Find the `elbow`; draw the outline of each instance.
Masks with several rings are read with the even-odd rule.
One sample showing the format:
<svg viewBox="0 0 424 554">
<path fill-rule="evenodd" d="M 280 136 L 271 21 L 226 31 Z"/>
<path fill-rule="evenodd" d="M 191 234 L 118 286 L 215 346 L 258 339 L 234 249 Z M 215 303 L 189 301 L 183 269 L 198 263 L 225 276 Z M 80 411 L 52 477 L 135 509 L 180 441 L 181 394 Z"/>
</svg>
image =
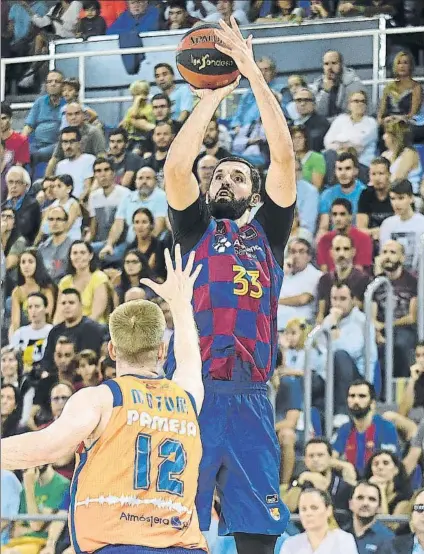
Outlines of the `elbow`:
<svg viewBox="0 0 424 554">
<path fill-rule="evenodd" d="M 42 530 L 45 524 L 44 522 L 40 521 L 30 521 L 29 524 L 31 531 L 36 532 L 38 532 Z"/>
<path fill-rule="evenodd" d="M 271 163 L 284 167 L 285 170 L 289 164 L 295 167 L 295 155 L 291 139 L 287 141 L 286 147 L 283 142 L 278 141 L 278 148 L 270 148 L 270 157 Z"/>
</svg>

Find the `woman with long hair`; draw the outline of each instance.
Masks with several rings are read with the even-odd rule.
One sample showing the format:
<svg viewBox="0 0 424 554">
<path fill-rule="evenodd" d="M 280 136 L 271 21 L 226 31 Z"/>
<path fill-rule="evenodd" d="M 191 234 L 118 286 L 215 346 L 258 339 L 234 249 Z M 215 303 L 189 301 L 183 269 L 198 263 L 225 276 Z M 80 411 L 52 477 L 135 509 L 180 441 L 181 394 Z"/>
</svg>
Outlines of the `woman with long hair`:
<svg viewBox="0 0 424 554">
<path fill-rule="evenodd" d="M 341 148 L 346 149 L 353 146 L 358 155 L 358 162 L 369 168 L 371 162 L 375 157 L 378 138 L 378 127 L 376 119 L 367 115 L 368 96 L 365 91 L 355 91 L 350 94 L 348 100 L 348 113 L 338 115 L 333 121 L 324 138 L 324 145 L 327 150 L 339 151 Z"/>
<path fill-rule="evenodd" d="M 407 122 L 417 115 L 420 110 L 422 101 L 422 93 L 421 84 L 412 78 L 414 67 L 414 60 L 411 54 L 405 51 L 401 51 L 395 56 L 393 64 L 393 71 L 394 81 L 385 86 L 381 100 L 378 115 L 378 123 L 382 125 L 389 121 L 396 121 L 403 120 Z"/>
<path fill-rule="evenodd" d="M 5 267 L 6 271 L 4 289 L 4 297 L 7 298 L 11 295 L 13 289 L 16 285 L 17 279 L 17 267 L 20 255 L 28 246 L 28 240 L 22 236 L 16 224 L 16 212 L 11 208 L 3 208 L 1 212 L 1 250 L 5 260 Z"/>
<path fill-rule="evenodd" d="M 137 250 L 141 253 L 144 259 L 144 263 L 148 265 L 155 279 L 162 280 L 166 279 L 166 269 L 164 255 L 164 247 L 162 241 L 153 235 L 155 223 L 152 212 L 147 208 L 139 208 L 134 213 L 132 219 L 135 237 L 135 240 L 129 244 L 128 249 Z"/>
<path fill-rule="evenodd" d="M 20 386 L 20 382 L 22 374 L 22 364 L 15 350 L 12 346 L 8 345 L 1 348 L 1 385 L 11 385 L 17 388 Z"/>
<path fill-rule="evenodd" d="M 387 150 L 382 153 L 382 156 L 389 160 L 391 177 L 392 182 L 398 180 L 408 179 L 412 184 L 414 195 L 420 195 L 420 183 L 423 171 L 419 154 L 413 146 L 412 133 L 410 125 L 402 120 L 397 121 L 390 121 L 384 124 L 385 131 L 383 138 Z"/>
<path fill-rule="evenodd" d="M 124 302 L 125 293 L 131 288 L 137 287 L 141 289 L 140 280 L 142 278 L 152 278 L 153 274 L 149 267 L 143 254 L 138 249 L 131 249 L 126 252 L 124 256 L 120 275 L 118 275 L 114 282 L 116 293 L 118 297 L 118 303 L 121 304 Z"/>
<path fill-rule="evenodd" d="M 33 292 L 42 292 L 46 297 L 48 302 L 47 311 L 47 318 L 49 323 L 54 311 L 56 296 L 56 289 L 45 267 L 42 259 L 35 247 L 29 247 L 19 257 L 17 285 L 12 292 L 11 324 L 9 330 L 9 338 L 21 326 L 28 323 L 27 314 L 27 303 L 28 295 Z"/>
<path fill-rule="evenodd" d="M 21 418 L 22 406 L 18 389 L 14 386 L 10 384 L 2 384 L 1 389 L 1 418 L 2 438 L 4 438 L 15 435 L 19 433 L 19 422 Z"/>
<path fill-rule="evenodd" d="M 63 174 L 55 177 L 52 188 L 55 199 L 49 207 L 45 211 L 39 234 L 36 240 L 37 244 L 43 235 L 49 235 L 48 218 L 51 209 L 59 206 L 63 208 L 68 215 L 65 229 L 70 239 L 77 240 L 81 239 L 82 213 L 80 205 L 76 198 L 72 195 L 74 186 L 73 179 L 69 174 Z"/>
<path fill-rule="evenodd" d="M 91 319 L 100 323 L 106 323 L 111 309 L 111 289 L 108 277 L 104 272 L 98 269 L 98 263 L 91 245 L 83 240 L 75 240 L 72 244 L 68 256 L 67 276 L 66 274 L 59 283 L 59 299 L 60 297 L 60 292 L 67 288 L 75 288 L 80 292 L 83 306 L 83 314 Z M 62 314 L 57 310 L 55 316 L 55 323 L 62 321 Z M 60 300 L 57 305 L 60 306 Z"/>
<path fill-rule="evenodd" d="M 356 543 L 354 537 L 349 533 L 338 528 L 334 518 L 332 502 L 329 493 L 320 489 L 312 488 L 306 488 L 302 490 L 299 499 L 299 514 L 301 523 L 304 529 L 303 533 L 287 538 L 280 551 L 280 554 L 291 554 L 295 553 L 308 554 L 341 554 L 358 554 Z"/>
<path fill-rule="evenodd" d="M 379 487 L 381 494 L 380 514 L 400 515 L 408 513 L 409 501 L 413 492 L 408 476 L 401 460 L 394 454 L 390 451 L 384 450 L 379 450 L 372 455 L 367 463 L 364 474 L 365 479 Z"/>
<path fill-rule="evenodd" d="M 326 163 L 323 155 L 310 149 L 306 127 L 299 125 L 298 126 L 294 126 L 290 129 L 295 155 L 297 159 L 300 163 L 302 168 L 302 178 L 311 183 L 319 190 L 321 189 L 324 183 L 324 179 L 326 172 Z"/>
</svg>

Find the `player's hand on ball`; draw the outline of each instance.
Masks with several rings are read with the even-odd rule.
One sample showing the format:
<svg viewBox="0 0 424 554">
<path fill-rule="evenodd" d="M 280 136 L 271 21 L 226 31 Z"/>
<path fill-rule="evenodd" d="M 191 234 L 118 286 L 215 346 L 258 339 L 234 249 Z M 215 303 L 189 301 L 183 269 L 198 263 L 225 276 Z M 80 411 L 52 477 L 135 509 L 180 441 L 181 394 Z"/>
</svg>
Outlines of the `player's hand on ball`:
<svg viewBox="0 0 424 554">
<path fill-rule="evenodd" d="M 221 52 L 233 58 L 240 72 L 247 78 L 251 75 L 253 71 L 257 71 L 257 67 L 254 58 L 252 44 L 252 34 L 246 40 L 242 35 L 235 19 L 232 15 L 230 19 L 231 27 L 222 20 L 219 23 L 221 27 L 221 30 L 216 30 L 216 34 L 223 44 L 216 43 L 214 47 Z"/>
<path fill-rule="evenodd" d="M 195 255 L 194 251 L 191 252 L 184 270 L 182 267 L 182 262 L 181 249 L 178 243 L 175 248 L 175 269 L 168 249 L 165 250 L 165 259 L 167 271 L 167 278 L 165 282 L 160 284 L 146 278 L 141 279 L 139 283 L 149 286 L 154 292 L 160 296 L 172 306 L 175 303 L 191 301 L 193 294 L 193 286 L 202 268 L 200 263 L 193 272 L 193 267 Z"/>
<path fill-rule="evenodd" d="M 241 77 L 239 76 L 234 82 L 224 87 L 212 90 L 213 89 L 197 89 L 191 86 L 190 85 L 190 89 L 193 94 L 201 99 L 206 98 L 216 98 L 220 101 L 229 95 L 236 89 L 239 84 Z"/>
</svg>

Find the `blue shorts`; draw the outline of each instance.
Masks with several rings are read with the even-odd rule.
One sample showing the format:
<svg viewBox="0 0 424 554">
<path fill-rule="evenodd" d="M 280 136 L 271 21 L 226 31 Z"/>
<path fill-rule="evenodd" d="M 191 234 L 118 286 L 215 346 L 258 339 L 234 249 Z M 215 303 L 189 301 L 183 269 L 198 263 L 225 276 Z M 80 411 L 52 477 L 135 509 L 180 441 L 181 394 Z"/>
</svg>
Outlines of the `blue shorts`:
<svg viewBox="0 0 424 554">
<path fill-rule="evenodd" d="M 265 383 L 242 383 L 223 381 L 205 381 L 205 397 L 199 419 L 203 449 L 196 502 L 201 530 L 206 531 L 210 527 L 213 496 L 216 487 L 221 503 L 221 516 L 219 526 L 219 534 L 223 535 L 235 532 L 242 532 L 254 534 L 279 535 L 285 531 L 289 518 L 289 511 L 282 502 L 279 495 L 280 449 L 274 428 L 274 418 Z"/>
<path fill-rule="evenodd" d="M 161 548 L 156 548 L 143 546 L 131 545 L 109 545 L 97 550 L 96 553 L 109 554 L 206 554 L 206 551 L 201 549 L 189 549 L 177 547 Z"/>
</svg>

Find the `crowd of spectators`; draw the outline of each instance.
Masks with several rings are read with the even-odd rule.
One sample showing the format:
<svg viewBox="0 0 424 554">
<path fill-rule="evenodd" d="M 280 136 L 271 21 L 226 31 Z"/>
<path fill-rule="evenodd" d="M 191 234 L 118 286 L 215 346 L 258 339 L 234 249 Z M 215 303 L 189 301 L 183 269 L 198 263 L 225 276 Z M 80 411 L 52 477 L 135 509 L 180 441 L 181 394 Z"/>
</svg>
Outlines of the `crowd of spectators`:
<svg viewBox="0 0 424 554">
<path fill-rule="evenodd" d="M 394 81 L 387 85 L 374 112 L 357 72 L 345 65 L 339 52 L 330 50 L 323 55 L 321 76 L 310 83 L 301 75 L 291 75 L 283 91 L 275 85 L 276 62 L 265 56 L 256 62 L 287 116 L 295 152 L 298 191 L 297 210 L 285 257 L 285 277 L 278 306 L 279 355 L 269 389 L 276 415 L 276 430 L 281 447 L 281 493 L 291 512 L 300 515 L 300 524 L 291 524 L 278 547 L 284 553 L 322 551 L 332 554 L 340 551 L 417 554 L 424 548 L 424 499 L 422 471 L 424 444 L 424 345 L 417 338 L 417 308 L 420 241 L 424 234 L 423 103 L 421 84 L 414 79 L 414 59 L 409 51 L 398 52 L 393 63 Z M 114 363 L 107 355 L 108 317 L 115 306 L 132 299 L 146 298 L 158 303 L 167 319 L 165 342 L 172 336 L 173 322 L 167 305 L 139 282 L 142 277 L 165 280 L 164 249 L 172 244 L 162 169 L 172 140 L 197 103 L 187 84 L 178 85 L 172 67 L 163 62 L 154 67 L 151 83 L 135 80 L 129 89 L 134 101 L 121 121 L 107 131 L 95 110 L 78 102 L 79 82 L 53 69 L 46 74 L 42 93 L 32 106 L 21 131 L 14 129 L 12 108 L 1 103 L 1 168 L 2 172 L 1 255 L 3 298 L 1 368 L 1 412 L 3 436 L 39 429 L 55 420 L 74 391 L 114 377 Z M 297 21 L 301 19 L 388 13 L 402 24 L 415 4 L 374 0 L 328 1 L 206 1 L 170 2 L 65 0 L 50 6 L 44 1 L 9 2 L 8 23 L 2 22 L 2 36 L 12 56 L 43 52 L 53 38 L 121 33 L 135 26 L 137 31 L 186 28 L 202 20 L 228 19 L 232 11 L 239 23 Z M 231 119 L 221 120 L 218 113 L 208 126 L 193 171 L 205 196 L 217 161 L 233 154 L 246 158 L 266 174 L 269 158 L 265 134 L 251 90 L 244 92 Z M 2 514 L 67 512 L 74 457 L 70 455 L 54 464 L 16 475 L 3 471 Z M 332 338 L 334 362 L 334 435 L 332 443 L 323 438 L 327 348 L 319 339 L 308 358 L 312 372 L 313 440 L 304 442 L 303 387 L 306 336 L 317 323 L 328 329 Z M 69 537 L 64 524 L 31 522 L 12 526 L 2 520 L 2 543 L 9 554 L 69 554 Z M 394 299 L 394 375 L 397 381 L 397 405 L 379 409 L 385 397 L 385 309 L 388 292 L 380 288 L 374 295 L 372 325 L 367 330 L 363 299 L 368 285 L 380 274 L 391 280 Z M 410 526 L 386 526 L 376 520 L 377 514 L 410 515 Z M 230 536 L 211 547 L 213 553 L 236 552 Z M 366 382 L 365 336 L 368 332 L 373 380 Z M 36 78 L 38 69 L 35 63 L 24 79 Z"/>
</svg>

